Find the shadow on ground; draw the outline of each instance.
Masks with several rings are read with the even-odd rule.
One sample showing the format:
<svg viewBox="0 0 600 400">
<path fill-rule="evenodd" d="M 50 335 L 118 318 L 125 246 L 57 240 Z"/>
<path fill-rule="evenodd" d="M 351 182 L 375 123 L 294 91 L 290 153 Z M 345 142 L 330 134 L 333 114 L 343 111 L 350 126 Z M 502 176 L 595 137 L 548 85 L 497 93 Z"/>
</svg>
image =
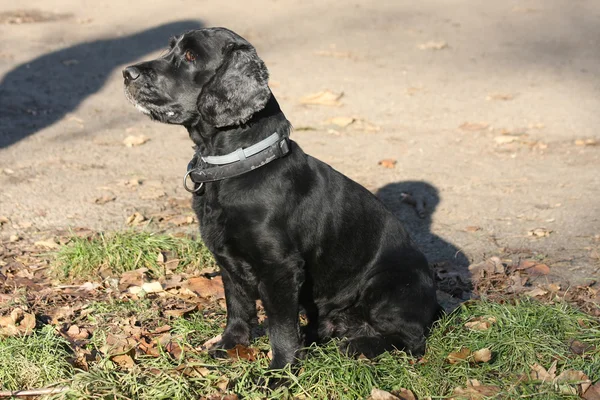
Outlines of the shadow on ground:
<svg viewBox="0 0 600 400">
<path fill-rule="evenodd" d="M 438 190 L 432 185 L 423 181 L 404 181 L 386 185 L 378 190 L 376 196 L 401 220 L 416 244 L 425 254 L 436 275 L 438 288 L 455 299 L 441 300 L 443 306 L 448 310 L 455 308 L 460 301 L 470 298 L 471 282 L 470 284 L 469 260 L 462 251 L 455 245 L 434 234 L 431 229 L 433 215 L 440 200 Z M 421 215 L 419 215 L 419 208 L 406 203 L 403 198 L 406 194 L 421 204 Z"/>
<path fill-rule="evenodd" d="M 167 46 L 169 37 L 187 30 L 202 28 L 202 23 L 192 20 L 183 20 L 158 26 L 126 36 L 81 43 L 46 54 L 16 67 L 7 73 L 0 82 L 0 111 L 2 115 L 0 129 L 0 148 L 7 147 L 53 124 L 75 109 L 89 96 L 99 91 L 115 68 L 124 64 L 132 62 L 146 54 Z"/>
</svg>

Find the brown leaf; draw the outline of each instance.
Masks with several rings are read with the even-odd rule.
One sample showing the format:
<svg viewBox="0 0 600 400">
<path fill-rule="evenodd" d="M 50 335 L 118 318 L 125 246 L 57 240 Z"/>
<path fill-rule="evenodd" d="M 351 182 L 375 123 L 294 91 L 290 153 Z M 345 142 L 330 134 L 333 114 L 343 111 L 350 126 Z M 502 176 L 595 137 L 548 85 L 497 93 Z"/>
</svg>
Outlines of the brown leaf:
<svg viewBox="0 0 600 400">
<path fill-rule="evenodd" d="M 94 202 L 96 204 L 102 205 L 112 201 L 116 200 L 116 196 L 110 195 L 105 195 L 95 199 Z"/>
<path fill-rule="evenodd" d="M 192 305 L 192 306 L 184 308 L 178 309 L 180 308 L 176 309 L 163 310 L 163 315 L 167 316 L 168 317 L 174 317 L 176 318 L 184 316 L 189 313 L 196 310 L 198 307 L 197 303 Z"/>
<path fill-rule="evenodd" d="M 528 231 L 528 236 L 541 237 L 548 237 L 554 231 L 549 230 L 545 228 L 535 228 L 535 229 Z"/>
<path fill-rule="evenodd" d="M 225 298 L 225 295 L 221 276 L 218 276 L 211 279 L 204 277 L 194 277 L 189 279 L 184 286 L 185 287 L 203 297 L 211 297 L 217 299 L 221 299 Z"/>
<path fill-rule="evenodd" d="M 492 357 L 492 353 L 489 348 L 483 348 L 474 352 L 473 353 L 473 360 L 478 363 L 483 362 L 488 362 L 490 361 Z"/>
<path fill-rule="evenodd" d="M 521 139 L 521 137 L 520 136 L 510 135 L 504 135 L 500 136 L 495 136 L 494 141 L 498 144 L 507 144 L 512 143 Z"/>
<path fill-rule="evenodd" d="M 542 289 L 538 287 L 523 293 L 526 295 L 532 297 L 542 296 L 548 293 L 547 291 Z"/>
<path fill-rule="evenodd" d="M 401 400 L 417 400 L 416 396 L 414 394 L 411 390 L 402 388 L 401 389 L 392 391 L 393 396 L 394 395 Z"/>
<path fill-rule="evenodd" d="M 169 341 L 165 346 L 165 350 L 175 359 L 180 359 L 183 352 L 183 350 L 180 345 L 176 342 L 172 341 Z"/>
<path fill-rule="evenodd" d="M 234 348 L 227 350 L 227 354 L 229 358 L 237 360 L 244 359 L 252 362 L 256 360 L 257 353 L 257 349 L 249 347 L 239 344 L 237 344 Z"/>
<path fill-rule="evenodd" d="M 164 291 L 162 286 L 159 281 L 154 281 L 152 282 L 147 282 L 142 284 L 141 289 L 147 293 L 158 293 Z"/>
<path fill-rule="evenodd" d="M 127 219 L 127 224 L 130 225 L 137 225 L 147 220 L 145 216 L 138 212 L 133 213 L 135 214 L 130 215 Z"/>
<path fill-rule="evenodd" d="M 36 246 L 43 247 L 49 249 L 56 249 L 60 247 L 53 239 L 48 239 L 44 240 L 37 241 L 33 244 Z"/>
<path fill-rule="evenodd" d="M 119 286 L 122 291 L 130 286 L 140 286 L 144 283 L 146 276 L 147 268 L 140 268 L 135 270 L 129 271 L 122 273 L 119 282 Z"/>
<path fill-rule="evenodd" d="M 386 391 L 380 389 L 374 388 L 372 388 L 370 395 L 367 400 L 399 400 L 399 397 L 396 396 Z"/>
<path fill-rule="evenodd" d="M 465 122 L 459 126 L 460 129 L 466 131 L 479 131 L 487 129 L 489 127 L 489 123 L 471 122 Z"/>
<path fill-rule="evenodd" d="M 491 326 L 497 322 L 496 318 L 492 316 L 487 317 L 483 316 L 477 317 L 471 319 L 463 325 L 468 329 L 482 331 L 489 329 Z"/>
<path fill-rule="evenodd" d="M 429 41 L 418 45 L 418 48 L 422 50 L 440 50 L 444 49 L 448 47 L 448 43 L 444 41 Z"/>
<path fill-rule="evenodd" d="M 600 381 L 594 384 L 594 385 L 589 387 L 582 395 L 582 399 L 587 400 L 600 400 Z"/>
<path fill-rule="evenodd" d="M 455 364 L 464 361 L 471 355 L 471 350 L 466 347 L 462 347 L 459 351 L 455 352 L 451 352 L 447 357 L 447 361 L 451 364 Z"/>
<path fill-rule="evenodd" d="M 383 159 L 378 162 L 378 165 L 380 165 L 386 168 L 390 168 L 388 169 L 394 168 L 397 163 L 397 160 L 391 159 Z"/>
<path fill-rule="evenodd" d="M 592 345 L 588 343 L 584 343 L 578 340 L 572 340 L 569 344 L 569 348 L 572 353 L 579 355 L 584 355 L 584 354 L 595 350 L 595 346 Z"/>
<path fill-rule="evenodd" d="M 202 347 L 205 349 L 209 349 L 211 348 L 218 343 L 222 339 L 222 335 L 220 334 L 208 340 L 202 344 Z"/>
<path fill-rule="evenodd" d="M 533 380 L 545 382 L 553 382 L 556 377 L 556 366 L 557 362 L 555 360 L 548 371 L 541 365 L 536 363 L 531 366 L 530 378 Z"/>
<path fill-rule="evenodd" d="M 117 355 L 110 357 L 110 359 L 122 368 L 125 369 L 130 369 L 134 367 L 135 363 L 132 357 L 128 354 L 119 354 L 121 355 Z"/>
<path fill-rule="evenodd" d="M 573 143 L 578 146 L 596 146 L 600 144 L 600 142 L 595 139 L 578 139 Z"/>
<path fill-rule="evenodd" d="M 300 104 L 311 105 L 336 106 L 337 107 L 342 105 L 339 100 L 343 97 L 344 93 L 335 93 L 329 90 L 324 90 L 322 91 L 304 96 L 300 100 Z"/>
<path fill-rule="evenodd" d="M 588 376 L 582 371 L 569 369 L 564 371 L 556 378 L 556 382 L 560 383 L 577 384 L 577 390 L 575 394 L 582 394 L 586 392 L 589 388 L 591 386 L 591 382 Z"/>
<path fill-rule="evenodd" d="M 466 232 L 476 232 L 482 229 L 481 227 L 477 226 L 467 226 L 465 229 Z"/>
<path fill-rule="evenodd" d="M 481 385 L 478 380 L 473 379 L 469 380 L 466 388 L 461 388 L 459 387 L 455 388 L 451 399 L 479 400 L 494 396 L 500 391 L 499 387 L 491 385 Z"/>
<path fill-rule="evenodd" d="M 492 257 L 484 261 L 476 264 L 471 264 L 468 268 L 472 275 L 472 279 L 476 281 L 484 277 L 495 274 L 505 274 L 505 268 L 501 260 L 497 257 Z"/>
<path fill-rule="evenodd" d="M 130 147 L 142 145 L 151 139 L 143 135 L 128 135 L 123 141 L 126 147 Z"/>
<path fill-rule="evenodd" d="M 84 328 L 82 329 L 80 328 L 76 325 L 71 325 L 67 331 L 66 334 L 72 339 L 78 340 L 85 339 L 89 338 L 90 334 L 88 330 Z"/>
</svg>

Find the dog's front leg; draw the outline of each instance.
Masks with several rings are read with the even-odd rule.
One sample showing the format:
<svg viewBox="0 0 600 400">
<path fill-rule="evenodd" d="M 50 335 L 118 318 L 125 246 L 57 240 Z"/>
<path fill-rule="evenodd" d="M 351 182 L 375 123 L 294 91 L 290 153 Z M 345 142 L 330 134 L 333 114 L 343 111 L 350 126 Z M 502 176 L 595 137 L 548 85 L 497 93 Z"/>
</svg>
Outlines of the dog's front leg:
<svg viewBox="0 0 600 400">
<path fill-rule="evenodd" d="M 250 342 L 251 327 L 256 323 L 256 295 L 252 295 L 242 282 L 235 281 L 221 262 L 221 271 L 225 292 L 227 311 L 227 320 L 226 327 L 219 342 L 214 345 L 210 350 L 213 356 L 226 356 L 225 350 L 233 348 L 238 344 L 248 346 Z"/>
<path fill-rule="evenodd" d="M 297 358 L 301 357 L 300 351 L 302 344 L 302 339 L 299 324 L 299 293 L 304 279 L 304 275 L 301 268 L 296 265 L 279 265 L 269 269 L 270 276 L 262 278 L 258 286 L 259 294 L 267 315 L 269 336 L 272 352 L 272 360 L 269 367 L 273 369 L 279 369 L 284 367 L 288 364 L 294 364 Z"/>
</svg>

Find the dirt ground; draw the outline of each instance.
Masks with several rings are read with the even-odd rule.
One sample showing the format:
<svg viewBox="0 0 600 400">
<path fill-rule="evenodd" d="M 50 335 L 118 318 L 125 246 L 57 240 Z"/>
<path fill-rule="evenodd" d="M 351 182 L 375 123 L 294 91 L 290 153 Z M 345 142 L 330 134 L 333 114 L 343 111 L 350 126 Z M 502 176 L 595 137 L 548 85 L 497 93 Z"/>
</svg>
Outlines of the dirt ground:
<svg viewBox="0 0 600 400">
<path fill-rule="evenodd" d="M 574 285 L 598 276 L 600 267 L 600 139 L 597 128 L 600 117 L 600 2 L 592 0 L 469 1 L 465 0 L 381 1 L 312 0 L 200 1 L 191 0 L 149 1 L 28 0 L 26 4 L 1 0 L 0 7 L 0 240 L 46 238 L 58 229 L 82 227 L 98 230 L 124 229 L 134 211 L 149 216 L 166 211 L 189 198 L 180 181 L 193 152 L 185 129 L 151 122 L 129 105 L 123 94 L 121 70 L 126 65 L 158 55 L 166 47 L 170 36 L 197 27 L 227 26 L 252 42 L 271 71 L 271 88 L 296 130 L 292 136 L 304 149 L 372 190 L 403 220 L 432 263 L 467 265 L 496 254 L 504 259 L 532 258 L 550 265 L 552 276 Z M 342 95 L 339 106 L 303 105 L 301 97 L 327 89 Z M 401 202 L 402 191 L 426 202 L 426 218 L 419 218 L 413 208 Z M 123 140 L 130 135 L 150 138 L 145 144 L 127 147 Z"/>
</svg>

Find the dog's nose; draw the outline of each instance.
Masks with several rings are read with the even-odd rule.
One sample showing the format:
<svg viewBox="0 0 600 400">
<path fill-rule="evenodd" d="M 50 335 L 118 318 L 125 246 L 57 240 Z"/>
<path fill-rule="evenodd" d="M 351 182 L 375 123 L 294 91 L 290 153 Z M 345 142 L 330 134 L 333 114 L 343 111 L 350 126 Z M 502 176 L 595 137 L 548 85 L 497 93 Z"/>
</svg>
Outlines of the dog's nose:
<svg viewBox="0 0 600 400">
<path fill-rule="evenodd" d="M 140 75 L 140 73 L 139 69 L 134 66 L 130 66 L 125 68 L 122 72 L 123 72 L 123 76 L 126 82 L 132 81 L 137 79 Z"/>
</svg>

